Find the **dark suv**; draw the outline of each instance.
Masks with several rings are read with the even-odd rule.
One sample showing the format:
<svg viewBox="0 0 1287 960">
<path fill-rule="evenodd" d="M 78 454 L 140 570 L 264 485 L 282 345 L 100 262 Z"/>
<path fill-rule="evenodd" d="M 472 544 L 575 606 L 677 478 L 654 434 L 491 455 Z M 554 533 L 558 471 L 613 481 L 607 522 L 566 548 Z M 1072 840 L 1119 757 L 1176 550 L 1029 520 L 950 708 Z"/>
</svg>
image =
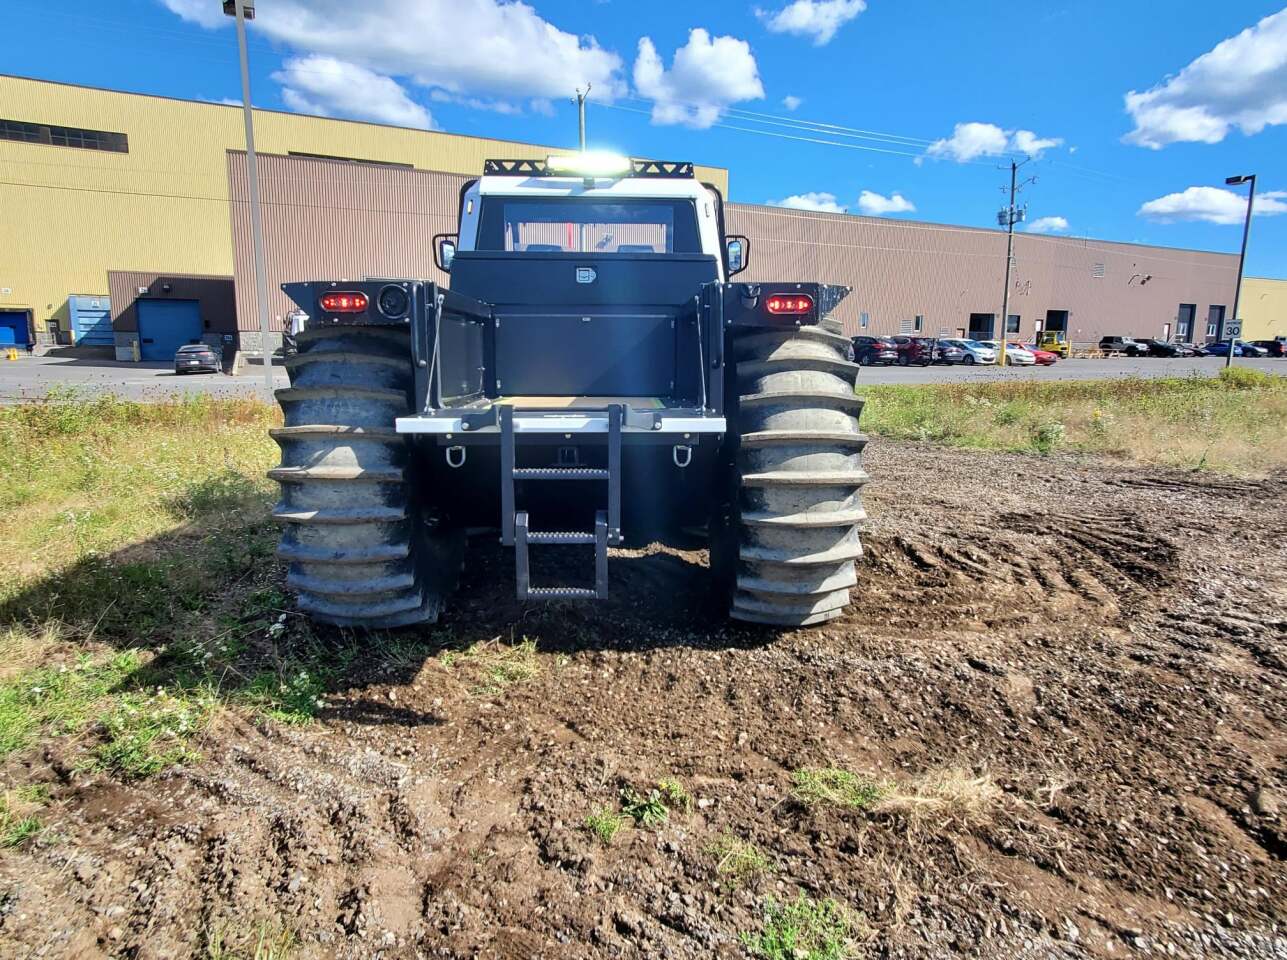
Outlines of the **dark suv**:
<svg viewBox="0 0 1287 960">
<path fill-rule="evenodd" d="M 1281 340 L 1274 339 L 1272 340 L 1263 340 L 1253 341 L 1254 345 L 1262 348 L 1266 350 L 1268 356 L 1281 358 L 1287 355 L 1287 343 Z"/>
<path fill-rule="evenodd" d="M 854 361 L 864 365 L 882 364 L 887 365 L 898 361 L 899 355 L 895 344 L 889 338 L 865 336 L 855 336 L 853 340 Z"/>
<path fill-rule="evenodd" d="M 1099 343 L 1099 349 L 1106 353 L 1118 352 L 1133 357 L 1140 357 L 1148 354 L 1149 350 L 1146 344 L 1129 337 L 1117 336 L 1104 336 Z"/>
<path fill-rule="evenodd" d="M 891 338 L 897 351 L 899 365 L 907 366 L 913 364 L 928 366 L 935 361 L 935 342 L 934 338 L 899 336 Z"/>
</svg>

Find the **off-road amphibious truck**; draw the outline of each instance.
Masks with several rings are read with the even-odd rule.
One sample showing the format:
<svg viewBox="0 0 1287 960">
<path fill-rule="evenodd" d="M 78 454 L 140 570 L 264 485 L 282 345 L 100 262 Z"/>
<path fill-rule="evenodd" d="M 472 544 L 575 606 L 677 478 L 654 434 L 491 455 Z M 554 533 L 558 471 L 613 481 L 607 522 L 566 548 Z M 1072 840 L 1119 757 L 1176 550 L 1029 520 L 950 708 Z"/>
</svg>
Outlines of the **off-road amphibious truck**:
<svg viewBox="0 0 1287 960">
<path fill-rule="evenodd" d="M 829 314 L 849 289 L 820 283 L 731 281 L 748 264 L 749 240 L 726 234 L 720 192 L 695 180 L 692 164 L 578 154 L 540 160 L 492 160 L 462 189 L 457 234 L 434 237 L 435 260 L 450 276 L 449 288 L 428 280 L 377 278 L 289 283 L 282 286 L 305 314 L 287 362 L 291 386 L 277 393 L 286 424 L 272 433 L 281 448 L 280 550 L 301 610 L 318 621 L 378 629 L 434 621 L 461 567 L 465 535 L 490 531 L 514 551 L 518 597 L 538 601 L 604 598 L 610 590 L 609 548 L 708 534 L 714 590 L 733 619 L 790 627 L 834 619 L 848 602 L 860 549 L 862 448 L 849 343 Z M 586 577 L 582 583 L 533 583 L 537 550 L 584 544 Z"/>
</svg>

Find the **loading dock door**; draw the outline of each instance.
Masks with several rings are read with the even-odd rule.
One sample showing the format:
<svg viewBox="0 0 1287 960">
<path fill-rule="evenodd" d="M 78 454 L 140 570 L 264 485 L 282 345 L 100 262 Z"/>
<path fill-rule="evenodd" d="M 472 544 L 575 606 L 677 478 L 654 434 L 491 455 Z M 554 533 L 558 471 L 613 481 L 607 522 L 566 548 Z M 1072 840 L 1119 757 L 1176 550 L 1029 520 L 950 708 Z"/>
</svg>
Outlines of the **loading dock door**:
<svg viewBox="0 0 1287 960">
<path fill-rule="evenodd" d="M 28 320 L 28 311 L 20 311 L 6 310 L 0 312 L 0 347 L 11 346 L 25 347 L 29 343 Z"/>
<path fill-rule="evenodd" d="M 995 320 L 995 314 L 987 313 L 971 313 L 969 319 L 969 338 L 977 340 L 990 340 L 994 338 Z"/>
<path fill-rule="evenodd" d="M 1047 310 L 1045 324 L 1043 330 L 1051 332 L 1062 332 L 1067 333 L 1068 325 L 1068 310 Z"/>
<path fill-rule="evenodd" d="M 186 343 L 200 342 L 203 331 L 198 300 L 153 300 L 139 299 L 136 303 L 138 321 L 141 359 L 147 361 L 172 361 L 178 348 Z"/>
</svg>

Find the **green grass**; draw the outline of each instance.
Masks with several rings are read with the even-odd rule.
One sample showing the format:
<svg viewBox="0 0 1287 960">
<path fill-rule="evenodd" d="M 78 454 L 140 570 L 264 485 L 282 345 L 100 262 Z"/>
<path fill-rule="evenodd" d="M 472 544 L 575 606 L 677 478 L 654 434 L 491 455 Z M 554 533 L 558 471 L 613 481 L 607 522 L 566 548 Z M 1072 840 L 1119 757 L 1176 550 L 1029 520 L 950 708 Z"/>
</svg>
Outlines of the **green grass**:
<svg viewBox="0 0 1287 960">
<path fill-rule="evenodd" d="M 0 759 L 63 740 L 75 765 L 133 780 L 197 758 L 200 737 L 220 710 L 242 711 L 297 725 L 312 720 L 329 685 L 357 653 L 356 646 L 319 643 L 303 621 L 289 618 L 290 601 L 277 584 L 273 548 L 278 534 L 268 515 L 277 490 L 264 473 L 277 462 L 277 451 L 266 430 L 280 420 L 276 409 L 256 402 L 199 398 L 144 404 L 107 397 L 84 401 L 63 393 L 48 402 L 0 408 L 0 585 Z"/>
<path fill-rule="evenodd" d="M 884 793 L 880 784 L 840 768 L 829 767 L 825 768 L 803 768 L 792 773 L 793 796 L 807 804 L 823 804 L 856 810 L 869 809 L 881 799 Z"/>
<path fill-rule="evenodd" d="M 772 871 L 772 866 L 763 852 L 753 843 L 741 840 L 730 832 L 725 832 L 709 845 L 705 852 L 714 859 L 716 872 L 719 876 L 727 879 L 735 886 L 750 882 Z"/>
<path fill-rule="evenodd" d="M 867 399 L 862 422 L 867 433 L 901 439 L 926 440 L 955 446 L 1048 454 L 1060 451 L 1074 451 L 1132 461 L 1253 476 L 1287 466 L 1287 445 L 1279 441 L 1287 432 L 1287 378 L 1236 366 L 1214 377 L 1077 381 L 991 381 L 911 386 L 864 386 L 860 380 L 858 392 Z"/>
<path fill-rule="evenodd" d="M 49 801 L 48 789 L 42 785 L 26 785 L 0 794 L 0 848 L 14 848 L 24 846 L 41 833 L 44 828 L 42 822 L 35 813 Z"/>
<path fill-rule="evenodd" d="M 605 846 L 610 845 L 628 818 L 605 807 L 601 806 L 592 811 L 586 818 L 585 823 L 586 828 Z"/>
<path fill-rule="evenodd" d="M 478 695 L 496 695 L 514 684 L 529 682 L 540 676 L 541 666 L 535 641 L 526 638 L 516 644 L 505 644 L 498 640 L 475 643 L 463 650 L 450 648 L 443 650 L 438 659 L 443 666 L 452 669 L 464 669 L 479 681 L 470 689 Z"/>
<path fill-rule="evenodd" d="M 801 892 L 795 901 L 782 903 L 770 898 L 765 901 L 761 930 L 755 933 L 743 933 L 741 940 L 752 956 L 769 960 L 844 960 L 854 955 L 853 936 L 856 920 L 843 906 L 833 899 L 815 900 Z"/>
<path fill-rule="evenodd" d="M 691 811 L 693 803 L 691 795 L 679 780 L 674 778 L 664 778 L 658 782 L 658 789 L 666 805 L 671 809 L 686 813 Z"/>
</svg>

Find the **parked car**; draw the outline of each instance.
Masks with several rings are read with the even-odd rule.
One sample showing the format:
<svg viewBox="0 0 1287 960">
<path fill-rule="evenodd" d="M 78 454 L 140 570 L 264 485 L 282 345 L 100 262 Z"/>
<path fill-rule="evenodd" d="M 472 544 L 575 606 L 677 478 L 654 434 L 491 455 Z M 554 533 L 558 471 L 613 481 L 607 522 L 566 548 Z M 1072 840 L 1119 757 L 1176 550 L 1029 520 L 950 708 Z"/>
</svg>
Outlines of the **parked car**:
<svg viewBox="0 0 1287 960">
<path fill-rule="evenodd" d="M 1028 345 L 1009 343 L 1008 350 L 1018 345 L 1021 349 L 1025 349 L 1033 355 L 1037 365 L 1048 366 L 1055 364 L 1059 358 L 1059 354 L 1055 352 Z"/>
<path fill-rule="evenodd" d="M 1179 344 L 1157 339 L 1147 339 L 1140 342 L 1146 346 L 1148 355 L 1152 356 L 1174 358 L 1184 356 L 1184 352 Z"/>
<path fill-rule="evenodd" d="M 1057 354 L 1060 358 L 1067 359 L 1070 354 L 1070 345 L 1065 332 L 1061 331 L 1043 331 L 1037 340 L 1035 346 L 1042 350 Z"/>
<path fill-rule="evenodd" d="M 935 341 L 931 338 L 921 337 L 898 336 L 891 338 L 898 353 L 898 364 L 905 366 L 916 364 L 923 366 L 928 366 L 934 362 L 934 345 Z"/>
<path fill-rule="evenodd" d="M 1263 348 L 1267 351 L 1267 356 L 1274 357 L 1282 357 L 1287 356 L 1287 343 L 1282 340 L 1273 339 L 1275 340 L 1260 340 L 1252 342 L 1257 346 Z"/>
<path fill-rule="evenodd" d="M 1033 365 L 1037 362 L 1035 356 L 1025 347 L 1017 343 L 1007 342 L 1005 356 L 1005 365 Z M 996 353 L 999 349 L 997 341 L 981 341 L 985 345 L 991 347 Z"/>
<path fill-rule="evenodd" d="M 939 339 L 934 342 L 933 355 L 933 362 L 949 365 L 964 363 L 965 351 L 951 341 L 943 339 Z"/>
<path fill-rule="evenodd" d="M 857 336 L 853 338 L 854 361 L 863 365 L 872 365 L 876 364 L 887 365 L 897 362 L 899 357 L 896 345 L 888 338 L 865 336 Z"/>
<path fill-rule="evenodd" d="M 1202 357 L 1207 355 L 1206 343 L 1199 344 L 1186 342 L 1182 342 L 1178 345 L 1190 353 L 1185 354 L 1198 357 Z"/>
<path fill-rule="evenodd" d="M 1233 356 L 1238 357 L 1263 357 L 1268 356 L 1268 351 L 1251 343 L 1236 339 L 1233 343 Z M 1206 355 L 1213 356 L 1228 356 L 1230 341 L 1226 340 L 1219 340 L 1206 344 Z"/>
<path fill-rule="evenodd" d="M 213 349 L 207 344 L 187 344 L 178 348 L 174 360 L 176 375 L 187 373 L 202 372 L 220 373 L 220 364 Z"/>
<path fill-rule="evenodd" d="M 975 340 L 963 338 L 949 338 L 942 341 L 962 350 L 964 355 L 962 362 L 967 365 L 981 364 L 986 365 L 996 363 L 996 354 L 995 349 Z"/>
<path fill-rule="evenodd" d="M 1129 337 L 1117 336 L 1104 336 L 1099 343 L 1099 349 L 1105 353 L 1116 352 L 1125 354 L 1134 357 L 1144 356 L 1149 352 L 1146 344 Z"/>
<path fill-rule="evenodd" d="M 1197 346 L 1191 343 L 1176 341 L 1172 341 L 1172 345 L 1177 349 L 1177 356 L 1184 357 L 1192 357 L 1202 355 Z"/>
</svg>

